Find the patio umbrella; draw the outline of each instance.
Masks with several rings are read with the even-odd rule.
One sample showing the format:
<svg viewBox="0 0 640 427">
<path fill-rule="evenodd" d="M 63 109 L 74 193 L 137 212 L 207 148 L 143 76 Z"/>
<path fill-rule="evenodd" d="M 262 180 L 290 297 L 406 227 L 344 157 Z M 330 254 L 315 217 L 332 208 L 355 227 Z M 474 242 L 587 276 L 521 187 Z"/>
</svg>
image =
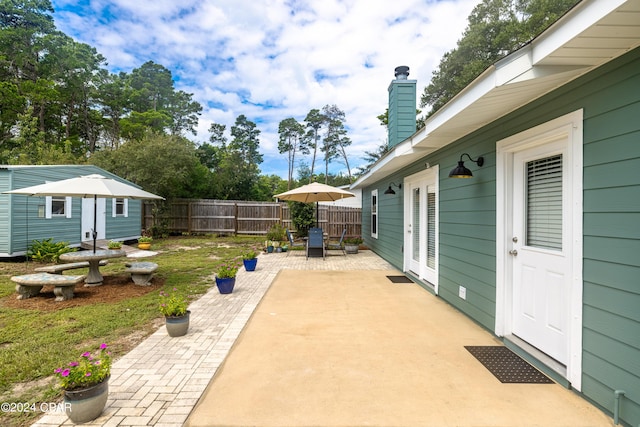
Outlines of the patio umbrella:
<svg viewBox="0 0 640 427">
<path fill-rule="evenodd" d="M 318 215 L 317 202 L 322 201 L 334 201 L 350 197 L 355 197 L 355 194 L 345 190 L 335 187 L 320 183 L 315 182 L 273 196 L 282 200 L 296 201 L 306 203 L 316 202 L 316 227 L 318 224 Z"/>
<path fill-rule="evenodd" d="M 4 192 L 10 194 L 20 194 L 32 196 L 50 196 L 69 197 L 94 198 L 94 227 L 92 231 L 93 237 L 93 251 L 96 251 L 97 229 L 97 198 L 104 198 L 150 199 L 164 199 L 163 197 L 150 193 L 128 184 L 97 174 L 91 174 L 38 185 Z"/>
</svg>

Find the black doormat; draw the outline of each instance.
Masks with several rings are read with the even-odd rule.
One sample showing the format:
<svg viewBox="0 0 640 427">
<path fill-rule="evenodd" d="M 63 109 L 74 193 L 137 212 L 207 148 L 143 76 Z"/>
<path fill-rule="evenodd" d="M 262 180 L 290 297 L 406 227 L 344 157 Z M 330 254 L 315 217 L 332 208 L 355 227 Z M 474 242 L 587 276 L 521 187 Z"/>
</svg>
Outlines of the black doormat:
<svg viewBox="0 0 640 427">
<path fill-rule="evenodd" d="M 385 276 L 393 283 L 413 283 L 412 280 L 407 277 L 403 275 L 399 275 L 401 276 Z"/>
<path fill-rule="evenodd" d="M 479 361 L 502 383 L 528 383 L 543 384 L 554 383 L 550 379 L 508 348 L 503 346 L 464 346 Z"/>
</svg>

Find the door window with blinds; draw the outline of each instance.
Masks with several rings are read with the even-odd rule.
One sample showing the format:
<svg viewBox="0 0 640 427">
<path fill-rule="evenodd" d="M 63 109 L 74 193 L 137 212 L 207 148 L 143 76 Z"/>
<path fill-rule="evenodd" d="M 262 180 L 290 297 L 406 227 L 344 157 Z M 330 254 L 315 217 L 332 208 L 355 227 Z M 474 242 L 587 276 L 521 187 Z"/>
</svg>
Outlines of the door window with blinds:
<svg viewBox="0 0 640 427">
<path fill-rule="evenodd" d="M 562 165 L 563 159 L 562 154 L 548 157 L 527 162 L 526 169 L 526 246 L 562 251 L 562 236 L 563 214 L 562 198 L 563 174 Z"/>
<path fill-rule="evenodd" d="M 371 238 L 378 238 L 378 190 L 376 189 L 371 191 Z"/>
<path fill-rule="evenodd" d="M 427 187 L 427 245 L 426 249 L 427 259 L 427 267 L 435 270 L 436 266 L 436 199 L 435 186 L 432 185 Z"/>
</svg>

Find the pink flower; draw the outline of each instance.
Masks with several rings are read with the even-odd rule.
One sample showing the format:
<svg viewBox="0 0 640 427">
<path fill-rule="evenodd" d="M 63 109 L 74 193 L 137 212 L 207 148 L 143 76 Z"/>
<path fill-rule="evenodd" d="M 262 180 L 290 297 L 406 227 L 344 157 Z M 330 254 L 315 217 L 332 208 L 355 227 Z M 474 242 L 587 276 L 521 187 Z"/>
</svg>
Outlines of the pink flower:
<svg viewBox="0 0 640 427">
<path fill-rule="evenodd" d="M 79 363 L 75 361 L 74 362 L 70 362 L 69 365 L 70 367 L 74 367 L 79 365 Z"/>
<path fill-rule="evenodd" d="M 82 354 L 82 357 L 86 357 L 86 358 L 90 357 L 91 353 L 90 352 L 86 352 Z"/>
<path fill-rule="evenodd" d="M 106 343 L 102 343 L 100 346 L 100 349 L 105 349 L 107 348 L 107 344 Z"/>
<path fill-rule="evenodd" d="M 86 377 L 90 377 L 91 376 L 91 372 L 87 372 L 85 375 Z"/>
<path fill-rule="evenodd" d="M 70 372 L 70 370 L 69 369 L 65 369 L 65 370 L 61 372 L 61 376 L 65 377 L 69 376 Z"/>
</svg>

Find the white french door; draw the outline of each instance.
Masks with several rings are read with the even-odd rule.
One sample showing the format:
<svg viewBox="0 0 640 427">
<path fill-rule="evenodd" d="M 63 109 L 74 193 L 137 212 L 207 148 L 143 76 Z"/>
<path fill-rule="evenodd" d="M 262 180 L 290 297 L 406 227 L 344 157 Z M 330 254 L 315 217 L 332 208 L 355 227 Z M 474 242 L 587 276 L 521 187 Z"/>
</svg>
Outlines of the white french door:
<svg viewBox="0 0 640 427">
<path fill-rule="evenodd" d="M 404 182 L 405 188 L 405 231 L 404 248 L 405 268 L 421 279 L 426 281 L 433 285 L 437 294 L 438 280 L 438 188 L 437 184 L 438 167 L 434 166 L 426 171 L 406 178 Z"/>
</svg>

